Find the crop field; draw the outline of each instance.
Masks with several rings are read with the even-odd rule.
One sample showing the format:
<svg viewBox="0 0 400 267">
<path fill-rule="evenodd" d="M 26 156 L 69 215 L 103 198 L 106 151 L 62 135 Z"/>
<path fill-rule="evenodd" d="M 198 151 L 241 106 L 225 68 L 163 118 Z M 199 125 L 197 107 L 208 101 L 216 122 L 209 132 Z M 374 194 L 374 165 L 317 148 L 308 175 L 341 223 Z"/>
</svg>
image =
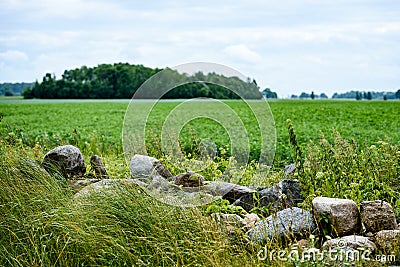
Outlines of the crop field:
<svg viewBox="0 0 400 267">
<path fill-rule="evenodd" d="M 129 168 L 125 159 L 128 152 L 124 151 L 123 133 L 127 128 L 132 137 L 144 136 L 147 153 L 160 159 L 175 175 L 182 172 L 163 151 L 161 137 L 170 133 L 169 129 L 178 129 L 179 144 L 189 164 L 201 154 L 198 147 L 202 140 L 212 140 L 217 146 L 215 159 L 209 168 L 199 173 L 211 180 L 231 165 L 230 149 L 239 143 L 238 148 L 248 138 L 250 162 L 241 174 L 240 184 L 271 186 L 284 179 L 283 167 L 293 162 L 299 167 L 292 177 L 298 179 L 304 201 L 298 205 L 304 209 L 311 210 L 311 200 L 317 196 L 353 199 L 357 204 L 365 200 L 384 200 L 391 204 L 397 218 L 400 213 L 400 101 L 277 100 L 269 102 L 270 111 L 264 102 L 254 101 L 248 106 L 239 101 L 216 102 L 201 100 L 185 105 L 180 101 L 161 101 L 153 107 L 150 101 L 136 101 L 129 106 L 129 100 L 25 100 L 0 98 L 0 266 L 326 266 L 326 262 L 313 263 L 287 262 L 272 260 L 258 261 L 257 254 L 263 246 L 249 242 L 244 230 L 235 228 L 234 237 L 208 216 L 211 210 L 242 213 L 224 202 L 191 208 L 166 205 L 149 196 L 138 186 L 128 186 L 117 194 L 94 193 L 82 200 L 76 200 L 70 186 L 65 180 L 53 177 L 37 166 L 47 151 L 59 145 L 69 144 L 77 146 L 83 153 L 87 166 L 91 155 L 96 154 L 100 156 L 110 176 L 114 178 L 129 178 Z M 277 140 L 272 168 L 266 173 L 258 170 L 257 161 L 263 152 L 260 146 L 262 129 L 267 129 L 266 140 Z M 305 238 L 317 248 L 328 238 L 322 235 L 316 238 L 312 235 Z M 279 241 L 270 241 L 268 250 L 291 250 Z M 268 217 L 270 210 L 254 210 L 262 218 Z M 243 126 L 246 132 L 238 134 L 229 131 Z M 381 266 L 379 262 L 369 262 L 366 266 Z M 141 151 L 140 142 L 134 150 Z M 399 249 L 394 252 L 400 258 Z"/>
<path fill-rule="evenodd" d="M 124 122 L 124 116 L 129 103 L 127 100 L 115 101 L 82 101 L 76 100 L 66 101 L 44 100 L 2 100 L 0 104 L 0 112 L 2 116 L 2 128 L 7 124 L 18 139 L 32 147 L 36 142 L 49 149 L 60 144 L 67 143 L 76 145 L 82 150 L 96 153 L 107 154 L 111 152 L 117 155 L 122 154 L 122 130 Z M 276 127 L 276 149 L 274 165 L 280 167 L 291 162 L 289 142 L 289 136 L 287 131 L 286 120 L 291 119 L 296 133 L 298 142 L 303 145 L 307 144 L 309 140 L 317 141 L 321 131 L 327 139 L 332 139 L 332 129 L 336 129 L 345 139 L 355 139 L 360 145 L 369 144 L 389 138 L 392 143 L 400 144 L 400 103 L 396 101 L 374 101 L 370 102 L 360 101 L 293 101 L 289 100 L 269 102 Z M 221 125 L 210 119 L 196 117 L 196 109 L 211 109 L 218 104 L 209 102 L 198 102 L 177 111 L 190 116 L 194 119 L 184 125 L 179 137 L 184 151 L 190 153 L 197 149 L 193 145 L 193 138 L 207 138 L 213 140 L 219 147 L 230 146 L 229 136 Z M 232 118 L 229 122 L 244 124 L 250 141 L 250 159 L 258 159 L 260 135 L 258 123 L 248 107 L 239 101 L 224 101 L 241 118 Z M 146 117 L 146 136 L 153 134 L 160 136 L 163 124 L 168 115 L 181 103 L 177 101 L 165 101 L 157 104 L 147 116 L 137 113 L 142 117 Z M 253 103 L 256 113 L 271 119 L 265 105 L 262 101 Z M 148 109 L 150 104 L 146 101 L 137 101 L 130 107 L 138 111 Z M 135 117 L 128 117 L 129 121 L 134 123 Z M 270 131 L 271 136 L 275 133 Z"/>
</svg>

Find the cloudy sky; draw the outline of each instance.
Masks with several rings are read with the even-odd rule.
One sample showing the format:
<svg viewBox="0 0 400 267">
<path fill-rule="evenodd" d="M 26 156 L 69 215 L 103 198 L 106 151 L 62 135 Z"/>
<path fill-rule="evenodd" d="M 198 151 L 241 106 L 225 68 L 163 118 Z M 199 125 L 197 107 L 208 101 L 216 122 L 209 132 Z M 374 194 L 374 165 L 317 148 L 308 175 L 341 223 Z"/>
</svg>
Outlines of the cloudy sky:
<svg viewBox="0 0 400 267">
<path fill-rule="evenodd" d="M 256 80 L 262 89 L 269 87 L 283 97 L 305 91 L 325 92 L 330 96 L 335 92 L 342 92 L 354 89 L 361 90 L 396 91 L 400 86 L 400 0 L 313 0 L 199 1 L 162 1 L 40 0 L 34 1 L 12 0 L 0 0 L 0 82 L 39 81 L 47 71 L 59 77 L 65 69 L 109 63 L 126 62 L 154 67 L 176 66 L 183 63 L 202 61 L 224 64 Z"/>
</svg>

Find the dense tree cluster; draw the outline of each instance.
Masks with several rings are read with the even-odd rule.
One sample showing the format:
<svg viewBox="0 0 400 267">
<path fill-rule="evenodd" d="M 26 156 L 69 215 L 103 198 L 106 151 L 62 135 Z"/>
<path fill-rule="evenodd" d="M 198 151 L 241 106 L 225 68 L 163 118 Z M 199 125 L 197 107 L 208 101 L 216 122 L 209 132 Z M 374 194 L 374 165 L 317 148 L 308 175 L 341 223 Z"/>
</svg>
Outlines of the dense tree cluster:
<svg viewBox="0 0 400 267">
<path fill-rule="evenodd" d="M 302 92 L 299 96 L 292 94 L 291 97 L 292 99 L 296 99 L 298 98 L 303 99 L 307 99 L 309 98 L 314 99 L 318 98 L 322 99 L 326 99 L 329 97 L 324 93 L 319 94 L 321 95 L 315 94 L 312 90 L 311 94 L 305 93 L 307 92 Z"/>
<path fill-rule="evenodd" d="M 21 95 L 25 88 L 26 89 L 28 87 L 32 87 L 33 85 L 33 83 L 0 83 L 0 95 L 9 96 L 17 95 Z"/>
<path fill-rule="evenodd" d="M 61 78 L 57 79 L 54 75 L 48 73 L 43 77 L 42 82 L 36 82 L 32 89 L 25 90 L 23 94 L 25 98 L 39 98 L 60 99 L 79 98 L 84 99 L 88 98 L 101 99 L 124 98 L 131 98 L 140 86 L 149 78 L 162 70 L 149 68 L 142 65 L 133 65 L 126 63 L 120 63 L 116 64 L 104 64 L 91 68 L 84 66 L 71 70 L 65 70 Z M 164 95 L 163 98 L 185 98 L 204 97 L 224 99 L 232 99 L 239 98 L 237 93 L 244 97 L 256 99 L 261 98 L 261 94 L 255 81 L 248 80 L 244 81 L 236 77 L 227 77 L 214 73 L 203 74 L 199 72 L 192 75 L 182 74 L 170 69 L 166 69 L 168 74 L 163 76 L 158 81 L 145 88 L 145 92 L 139 95 L 140 98 L 152 98 L 158 93 L 154 90 L 163 90 L 173 83 L 182 84 Z M 234 88 L 235 93 L 225 88 Z M 222 84 L 225 86 L 219 86 L 215 84 Z"/>
<path fill-rule="evenodd" d="M 272 89 L 269 88 L 267 88 L 263 90 L 262 93 L 265 98 L 272 99 L 270 98 L 274 99 L 278 98 L 277 93 L 270 90 Z"/>
<path fill-rule="evenodd" d="M 353 99 L 360 100 L 364 99 L 367 100 L 378 99 L 385 100 L 392 99 L 396 99 L 396 93 L 392 92 L 388 92 L 360 91 L 356 91 L 352 91 L 343 93 L 336 93 L 331 97 L 334 99 Z"/>
</svg>

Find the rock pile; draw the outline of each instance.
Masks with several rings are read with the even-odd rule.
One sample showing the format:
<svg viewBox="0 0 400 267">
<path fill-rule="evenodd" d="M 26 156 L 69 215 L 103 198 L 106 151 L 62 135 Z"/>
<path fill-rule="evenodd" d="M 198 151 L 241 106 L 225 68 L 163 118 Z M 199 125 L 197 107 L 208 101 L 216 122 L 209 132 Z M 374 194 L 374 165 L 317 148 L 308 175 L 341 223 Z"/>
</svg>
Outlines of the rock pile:
<svg viewBox="0 0 400 267">
<path fill-rule="evenodd" d="M 86 170 L 84 159 L 79 149 L 70 145 L 58 147 L 48 152 L 44 157 L 42 165 L 48 172 L 60 174 L 70 181 L 76 198 L 89 195 L 93 192 L 113 193 L 113 189 L 131 185 L 139 185 L 149 193 L 176 205 L 197 204 L 205 203 L 216 197 L 228 200 L 231 205 L 242 207 L 245 211 L 249 212 L 256 207 L 269 207 L 273 214 L 262 220 L 256 214 L 250 213 L 243 215 L 214 213 L 211 218 L 230 233 L 238 228 L 246 232 L 251 241 L 263 244 L 269 240 L 293 241 L 301 239 L 307 243 L 303 238 L 313 235 L 328 235 L 336 238 L 328 240 L 322 244 L 321 250 L 328 250 L 334 248 L 339 248 L 346 251 L 359 250 L 367 250 L 373 252 L 377 250 L 389 251 L 400 246 L 400 232 L 393 209 L 390 204 L 382 200 L 360 202 L 360 211 L 353 200 L 322 197 L 317 197 L 312 200 L 312 210 L 310 211 L 295 207 L 302 202 L 299 183 L 297 179 L 288 179 L 295 169 L 293 164 L 285 168 L 285 179 L 271 187 L 248 187 L 225 182 L 206 181 L 203 176 L 194 172 L 187 172 L 173 176 L 170 172 L 158 159 L 143 155 L 134 155 L 130 162 L 130 179 L 110 179 L 99 157 L 95 155 L 91 159 L 91 166 L 95 173 L 93 177 L 84 177 Z"/>
</svg>

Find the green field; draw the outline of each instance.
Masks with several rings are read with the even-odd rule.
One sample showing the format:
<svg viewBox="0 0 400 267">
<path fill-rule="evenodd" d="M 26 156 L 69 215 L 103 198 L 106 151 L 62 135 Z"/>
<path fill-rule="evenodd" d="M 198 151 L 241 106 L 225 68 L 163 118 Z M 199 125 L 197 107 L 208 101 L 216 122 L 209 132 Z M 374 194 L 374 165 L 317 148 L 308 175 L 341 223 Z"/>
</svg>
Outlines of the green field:
<svg viewBox="0 0 400 267">
<path fill-rule="evenodd" d="M 261 246 L 248 241 L 244 232 L 237 228 L 234 237 L 211 220 L 206 207 L 186 208 L 166 205 L 148 196 L 137 186 L 128 187 L 117 194 L 94 194 L 81 201 L 76 201 L 67 182 L 51 176 L 36 165 L 35 161 L 41 161 L 45 153 L 56 146 L 64 144 L 76 145 L 83 153 L 87 162 L 92 154 L 100 155 L 111 177 L 120 178 L 129 177 L 129 168 L 125 161 L 122 139 L 124 116 L 130 101 L 94 101 L 72 100 L 68 101 L 7 99 L 1 98 L 0 106 L 0 266 L 325 266 L 266 260 L 261 262 L 256 259 Z M 235 111 L 245 127 L 249 138 L 251 163 L 240 172 L 231 171 L 232 176 L 241 174 L 240 184 L 271 186 L 283 179 L 283 166 L 293 162 L 300 168 L 293 176 L 299 180 L 304 200 L 300 207 L 309 210 L 312 197 L 321 196 L 353 199 L 357 203 L 366 200 L 384 199 L 393 206 L 396 216 L 400 216 L 400 101 L 303 101 L 280 100 L 269 102 L 276 126 L 276 150 L 273 167 L 269 172 L 262 172 L 256 163 L 260 152 L 260 129 L 251 111 L 240 101 L 225 101 L 224 105 Z M 219 123 L 206 118 L 195 119 L 183 125 L 179 139 L 189 164 L 199 156 L 198 145 L 201 139 L 213 139 L 218 147 L 217 156 L 212 164 L 202 172 L 206 179 L 213 179 L 230 166 L 230 138 L 224 127 L 240 125 L 236 117 L 232 120 L 225 116 Z M 163 101 L 156 105 L 149 115 L 145 132 L 147 153 L 161 159 L 174 175 L 182 172 L 161 149 L 159 139 L 165 119 L 174 111 L 180 116 L 196 117 L 195 106 L 211 113 L 217 110 L 215 103 L 200 101 L 176 112 L 181 101 Z M 132 106 L 141 115 L 149 105 L 149 101 L 139 101 Z M 262 102 L 253 102 L 253 111 L 269 113 Z M 283 249 L 281 242 L 270 242 L 267 249 Z M 288 132 L 288 118 L 293 126 L 297 143 L 293 141 L 294 134 Z M 216 203 L 214 207 L 232 211 L 232 206 Z M 128 119 L 133 126 L 140 124 L 139 116 Z M 269 210 L 255 210 L 261 216 L 268 215 Z M 133 134 L 140 134 L 141 127 L 132 128 Z M 321 245 L 322 236 L 315 243 L 316 248 Z M 372 262 L 366 266 L 381 266 Z"/>
<path fill-rule="evenodd" d="M 0 104 L 0 112 L 3 116 L 2 124 L 10 126 L 18 139 L 24 143 L 32 146 L 37 142 L 49 149 L 60 144 L 67 143 L 76 145 L 81 149 L 90 153 L 113 153 L 119 156 L 122 152 L 122 130 L 125 112 L 129 102 L 125 100 L 115 101 L 92 101 L 74 100 L 66 101 L 44 100 L 20 100 L 10 101 L 2 100 Z M 274 166 L 281 167 L 291 162 L 288 133 L 286 123 L 287 118 L 292 120 L 299 144 L 305 145 L 309 140 L 317 141 L 320 132 L 324 133 L 327 138 L 331 139 L 332 128 L 339 132 L 346 139 L 354 139 L 362 145 L 366 143 L 374 143 L 387 137 L 395 144 L 400 144 L 400 101 L 292 101 L 288 100 L 269 102 L 276 126 L 276 150 Z M 229 144 L 229 137 L 223 128 L 210 120 L 198 119 L 186 124 L 180 135 L 181 144 L 184 150 L 189 153 L 196 149 L 193 145 L 193 138 L 209 138 L 215 141 L 220 148 Z M 234 101 L 225 101 L 240 117 L 247 129 L 251 145 L 251 159 L 258 159 L 260 135 L 254 118 L 242 102 Z M 180 102 L 176 101 L 165 101 L 155 107 L 148 117 L 146 134 L 153 132 L 160 136 L 160 130 L 166 117 Z M 144 101 L 134 104 L 135 109 L 140 110 L 148 106 L 148 102 Z M 197 108 L 210 109 L 215 103 L 201 102 Z M 260 102 L 256 107 L 265 108 L 265 104 Z M 189 109 L 182 112 L 194 112 Z"/>
</svg>

